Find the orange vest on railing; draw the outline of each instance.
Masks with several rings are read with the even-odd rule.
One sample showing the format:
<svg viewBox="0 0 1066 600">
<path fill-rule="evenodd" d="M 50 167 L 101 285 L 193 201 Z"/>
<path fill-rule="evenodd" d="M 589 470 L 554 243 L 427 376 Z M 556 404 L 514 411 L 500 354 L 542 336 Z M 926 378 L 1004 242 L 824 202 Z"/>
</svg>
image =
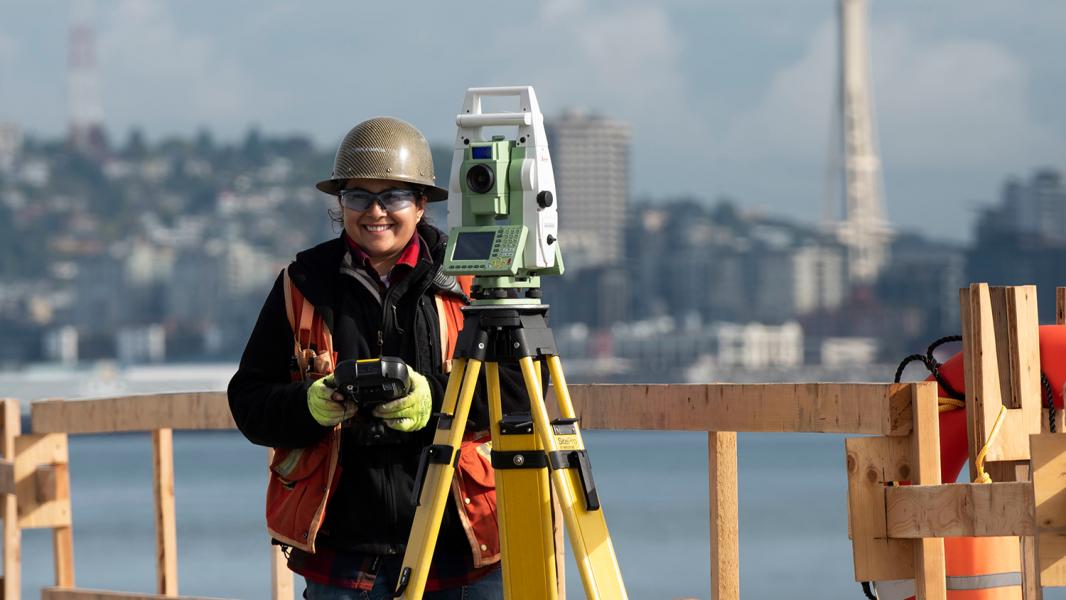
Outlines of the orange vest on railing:
<svg viewBox="0 0 1066 600">
<path fill-rule="evenodd" d="M 337 426 L 317 443 L 309 447 L 292 449 L 275 449 L 270 468 L 266 507 L 267 528 L 271 536 L 281 543 L 313 553 L 317 534 L 325 518 L 326 508 L 340 478 L 340 451 L 341 425 Z M 500 560 L 494 473 L 489 456 L 490 442 L 486 436 L 475 439 L 473 434 L 467 433 L 460 448 L 459 458 L 452 486 L 452 495 L 471 546 L 475 567 L 485 566 Z M 293 381 L 317 379 L 332 372 L 337 362 L 330 331 L 312 305 L 292 282 L 286 269 L 283 277 L 286 311 L 294 336 L 294 355 L 298 370 L 293 373 Z M 462 300 L 454 296 L 439 294 L 435 296 L 442 353 L 442 363 L 448 372 L 458 334 L 463 325 Z M 463 290 L 469 294 L 472 277 L 458 277 Z"/>
</svg>

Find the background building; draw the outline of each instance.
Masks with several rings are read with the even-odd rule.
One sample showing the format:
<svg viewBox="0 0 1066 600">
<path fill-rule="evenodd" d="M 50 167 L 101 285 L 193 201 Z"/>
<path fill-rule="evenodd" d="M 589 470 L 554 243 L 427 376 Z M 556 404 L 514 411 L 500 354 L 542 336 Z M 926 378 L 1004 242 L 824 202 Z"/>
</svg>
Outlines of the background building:
<svg viewBox="0 0 1066 600">
<path fill-rule="evenodd" d="M 624 257 L 624 235 L 629 199 L 629 151 L 631 135 L 629 125 L 600 116 L 576 111 L 570 111 L 546 123 L 559 201 L 560 235 L 567 270 L 616 264 Z"/>
<path fill-rule="evenodd" d="M 1015 177 L 1008 179 L 1003 186 L 999 203 L 983 210 L 978 219 L 975 242 L 966 259 L 966 280 L 987 282 L 994 285 L 1010 285 L 1033 284 L 1038 286 L 1038 306 L 1042 322 L 1053 322 L 1055 305 L 1054 290 L 1066 282 L 1066 190 L 1063 186 L 1061 175 L 1057 170 L 1046 168 L 1035 171 L 1027 182 Z"/>
</svg>

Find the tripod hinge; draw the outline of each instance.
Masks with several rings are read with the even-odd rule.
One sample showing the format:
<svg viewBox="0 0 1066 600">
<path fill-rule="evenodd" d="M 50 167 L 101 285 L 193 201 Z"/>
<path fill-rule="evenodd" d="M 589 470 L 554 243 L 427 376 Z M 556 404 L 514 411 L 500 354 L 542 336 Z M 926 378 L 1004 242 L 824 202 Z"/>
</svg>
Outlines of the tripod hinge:
<svg viewBox="0 0 1066 600">
<path fill-rule="evenodd" d="M 548 456 L 551 468 L 555 470 L 573 468 L 577 469 L 579 474 L 587 510 L 592 511 L 600 508 L 596 487 L 592 475 L 591 467 L 586 450 L 573 450 L 550 452 Z"/>
<path fill-rule="evenodd" d="M 523 451 L 501 451 L 493 450 L 491 454 L 491 462 L 494 469 L 531 469 L 546 468 L 548 464 L 547 456 L 544 452 L 531 450 Z"/>
<path fill-rule="evenodd" d="M 452 463 L 454 468 L 458 463 L 459 455 L 452 446 L 441 444 L 433 444 L 424 448 L 420 458 L 415 477 L 415 485 L 414 496 L 420 506 L 421 500 L 421 494 L 427 473 L 429 464 L 445 464 Z"/>
</svg>

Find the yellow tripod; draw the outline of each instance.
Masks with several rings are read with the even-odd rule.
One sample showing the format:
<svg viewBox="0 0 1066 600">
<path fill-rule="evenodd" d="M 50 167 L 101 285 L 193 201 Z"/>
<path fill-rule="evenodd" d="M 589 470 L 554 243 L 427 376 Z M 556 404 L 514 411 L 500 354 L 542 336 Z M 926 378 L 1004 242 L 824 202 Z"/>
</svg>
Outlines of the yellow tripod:
<svg viewBox="0 0 1066 600">
<path fill-rule="evenodd" d="M 587 598 L 613 600 L 628 598 L 601 507 L 553 338 L 546 319 L 547 305 L 477 305 L 464 308 L 464 326 L 456 343 L 455 357 L 433 443 L 423 454 L 418 505 L 394 598 L 421 600 L 437 538 L 480 368 L 485 366 L 490 415 L 505 598 L 509 600 L 551 600 L 559 597 L 551 514 L 551 489 L 558 498 Z M 530 403 L 530 413 L 503 414 L 498 365 L 501 360 L 519 362 Z M 542 361 L 548 368 L 562 418 L 549 421 L 538 371 Z"/>
</svg>

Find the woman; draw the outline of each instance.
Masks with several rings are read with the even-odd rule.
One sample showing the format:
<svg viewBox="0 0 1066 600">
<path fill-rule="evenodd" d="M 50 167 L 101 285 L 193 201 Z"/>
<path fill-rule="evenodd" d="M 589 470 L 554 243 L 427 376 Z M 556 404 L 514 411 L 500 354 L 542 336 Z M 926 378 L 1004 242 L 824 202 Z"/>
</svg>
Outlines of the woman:
<svg viewBox="0 0 1066 600">
<path fill-rule="evenodd" d="M 430 444 L 447 380 L 448 339 L 442 327 L 450 319 L 454 331 L 459 306 L 466 298 L 454 279 L 439 275 L 447 236 L 423 220 L 426 202 L 445 200 L 448 192 L 436 185 L 428 142 L 412 125 L 395 118 L 373 118 L 354 127 L 340 144 L 331 178 L 317 184 L 318 189 L 337 196 L 344 233 L 338 238 L 301 252 L 276 282 L 263 307 L 229 389 L 230 406 L 239 429 L 251 442 L 275 448 L 267 504 L 268 528 L 274 540 L 290 550 L 289 567 L 307 580 L 306 599 L 389 598 L 394 588 L 417 503 L 414 478 L 422 448 Z M 492 470 L 485 464 L 474 464 L 464 478 L 464 461 L 484 460 L 484 452 L 462 452 L 457 479 L 462 487 L 445 511 L 427 585 L 425 599 L 502 598 Z M 337 361 L 396 356 L 407 362 L 411 376 L 411 393 L 362 415 L 336 391 L 329 373 Z M 474 432 L 487 430 L 487 409 L 480 389 L 471 410 L 467 440 L 478 438 Z M 504 399 L 524 397 L 519 377 L 502 376 Z"/>
</svg>

